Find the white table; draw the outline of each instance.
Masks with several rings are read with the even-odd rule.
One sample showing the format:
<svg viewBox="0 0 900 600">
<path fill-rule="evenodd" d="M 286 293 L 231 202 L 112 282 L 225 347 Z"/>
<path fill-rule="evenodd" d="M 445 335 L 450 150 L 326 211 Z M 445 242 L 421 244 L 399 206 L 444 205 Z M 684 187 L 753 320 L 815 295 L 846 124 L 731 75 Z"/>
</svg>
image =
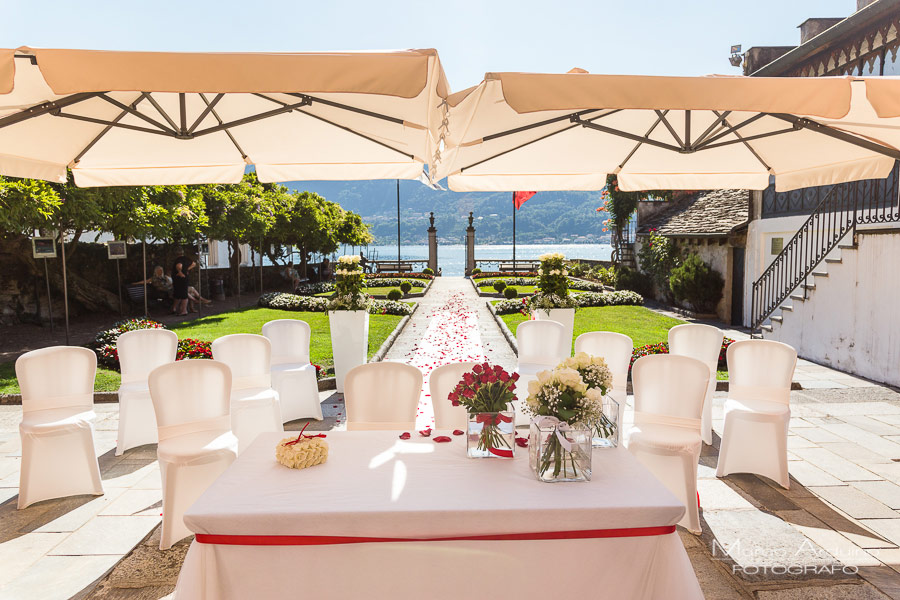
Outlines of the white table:
<svg viewBox="0 0 900 600">
<path fill-rule="evenodd" d="M 518 448 L 515 460 L 466 459 L 464 436 L 441 445 L 414 433 L 410 441 L 399 441 L 397 431 L 328 432 L 329 462 L 306 470 L 289 470 L 274 461 L 274 446 L 284 434 L 262 434 L 185 514 L 185 524 L 200 537 L 190 547 L 178 582 L 175 598 L 258 599 L 301 595 L 306 598 L 378 598 L 426 600 L 463 597 L 492 599 L 565 597 L 598 598 L 703 598 L 700 588 L 678 534 L 573 539 L 481 540 L 436 541 L 432 538 L 539 533 L 674 526 L 685 507 L 624 449 L 594 451 L 592 482 L 548 484 L 537 481 L 529 470 L 527 449 Z M 206 536 L 265 536 L 251 540 L 255 543 L 296 542 L 295 538 L 271 536 L 343 536 L 418 540 L 319 545 L 238 545 L 199 542 Z M 212 538 L 211 541 L 249 541 L 245 538 Z"/>
</svg>

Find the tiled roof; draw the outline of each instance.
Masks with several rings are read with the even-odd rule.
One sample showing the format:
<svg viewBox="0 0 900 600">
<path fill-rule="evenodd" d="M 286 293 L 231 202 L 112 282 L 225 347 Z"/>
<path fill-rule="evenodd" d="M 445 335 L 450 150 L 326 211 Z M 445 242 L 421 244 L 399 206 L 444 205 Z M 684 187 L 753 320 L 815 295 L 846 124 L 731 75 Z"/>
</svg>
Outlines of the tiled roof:
<svg viewBox="0 0 900 600">
<path fill-rule="evenodd" d="M 749 194 L 748 190 L 714 190 L 700 192 L 677 200 L 669 201 L 669 207 L 639 223 L 637 233 L 646 234 L 652 229 L 657 229 L 661 234 L 671 236 L 725 236 L 748 222 Z"/>
</svg>

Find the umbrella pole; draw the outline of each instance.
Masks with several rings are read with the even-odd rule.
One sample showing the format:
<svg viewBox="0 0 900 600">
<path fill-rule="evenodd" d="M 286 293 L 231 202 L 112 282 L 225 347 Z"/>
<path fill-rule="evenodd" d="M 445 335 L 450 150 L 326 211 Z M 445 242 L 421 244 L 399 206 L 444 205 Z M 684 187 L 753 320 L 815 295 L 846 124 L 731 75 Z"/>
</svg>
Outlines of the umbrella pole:
<svg viewBox="0 0 900 600">
<path fill-rule="evenodd" d="M 263 292 L 263 241 L 261 237 L 260 241 L 259 252 L 259 259 L 260 263 L 259 267 L 260 281 L 260 294 L 264 293 Z"/>
<path fill-rule="evenodd" d="M 145 236 L 142 240 L 143 269 L 143 288 L 144 310 L 144 318 L 148 318 L 147 280 L 147 267 L 146 244 L 146 239 Z"/>
<path fill-rule="evenodd" d="M 400 259 L 401 261 L 401 236 L 400 213 L 400 192 L 399 179 L 396 180 L 397 204 L 397 225 L 398 239 L 397 244 L 398 258 L 397 271 L 401 273 Z"/>
<path fill-rule="evenodd" d="M 52 335 L 55 331 L 53 316 L 52 311 L 52 303 L 50 285 L 48 263 L 48 259 L 44 258 L 45 276 L 47 290 L 48 306 L 48 312 L 50 321 L 51 331 Z"/>
<path fill-rule="evenodd" d="M 68 304 L 67 281 L 66 255 L 65 252 L 65 231 L 61 231 L 60 240 L 62 267 L 64 300 L 65 331 L 66 345 L 70 345 L 69 317 Z"/>
<path fill-rule="evenodd" d="M 515 196 L 515 192 L 513 192 L 513 200 L 512 204 L 513 212 L 513 247 L 512 252 L 513 268 L 513 272 L 515 275 L 517 271 L 516 266 L 516 215 Z"/>
<path fill-rule="evenodd" d="M 237 248 L 238 257 L 237 272 L 237 307 L 241 307 L 241 294 L 240 296 L 241 288 L 241 280 L 240 273 L 242 258 L 242 251 L 240 246 L 238 243 Z"/>
</svg>

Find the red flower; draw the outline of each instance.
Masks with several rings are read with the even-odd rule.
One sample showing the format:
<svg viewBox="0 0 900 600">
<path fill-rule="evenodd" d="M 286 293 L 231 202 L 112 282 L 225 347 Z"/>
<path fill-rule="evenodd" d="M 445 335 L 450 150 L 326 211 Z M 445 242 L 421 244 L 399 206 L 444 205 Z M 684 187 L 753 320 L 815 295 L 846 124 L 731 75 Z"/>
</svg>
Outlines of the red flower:
<svg viewBox="0 0 900 600">
<path fill-rule="evenodd" d="M 499 374 L 499 378 L 501 382 L 506 382 L 510 380 L 510 375 L 504 371 Z"/>
<path fill-rule="evenodd" d="M 482 372 L 482 365 L 478 364 L 476 364 L 472 369 L 474 373 L 479 374 Z"/>
</svg>

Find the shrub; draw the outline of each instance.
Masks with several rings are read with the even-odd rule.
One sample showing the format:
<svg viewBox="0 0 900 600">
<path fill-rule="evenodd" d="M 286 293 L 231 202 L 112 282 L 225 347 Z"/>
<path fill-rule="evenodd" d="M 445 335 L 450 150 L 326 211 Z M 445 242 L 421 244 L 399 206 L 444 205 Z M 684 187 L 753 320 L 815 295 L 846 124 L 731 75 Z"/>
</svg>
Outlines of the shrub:
<svg viewBox="0 0 900 600">
<path fill-rule="evenodd" d="M 724 281 L 721 275 L 707 264 L 696 254 L 690 254 L 680 266 L 674 268 L 669 279 L 669 285 L 676 300 L 687 303 L 696 311 L 700 313 L 710 313 L 715 312 L 716 306 L 722 297 Z"/>
<path fill-rule="evenodd" d="M 125 332 L 143 329 L 147 329 L 166 328 L 163 324 L 154 320 L 139 318 L 134 318 L 120 321 L 115 323 L 112 328 L 98 332 L 95 337 L 93 342 L 95 347 L 99 347 L 108 344 L 115 344 L 118 337 Z"/>
<path fill-rule="evenodd" d="M 651 230 L 650 236 L 642 244 L 638 253 L 641 269 L 649 275 L 656 288 L 661 295 L 668 298 L 671 293 L 669 285 L 669 278 L 673 269 L 681 263 L 677 248 L 671 239 L 659 234 L 655 230 Z"/>
<path fill-rule="evenodd" d="M 476 267 L 477 268 L 472 269 L 471 274 L 473 276 L 481 273 L 482 271 L 481 269 Z"/>
<path fill-rule="evenodd" d="M 602 284 L 581 279 L 574 279 L 570 278 L 568 281 L 568 285 L 569 289 L 581 291 L 600 292 L 606 291 Z"/>
<path fill-rule="evenodd" d="M 502 281 L 506 286 L 531 285 L 536 285 L 536 278 L 532 277 L 506 277 L 502 279 L 489 278 L 476 280 L 477 286 L 481 288 L 489 287 L 493 287 L 498 281 Z"/>
<path fill-rule="evenodd" d="M 212 359 L 211 342 L 199 340 L 191 338 L 186 338 L 178 341 L 178 350 L 176 356 L 176 360 L 196 359 Z"/>
<path fill-rule="evenodd" d="M 512 287 L 506 287 L 503 292 L 504 297 L 507 299 L 513 299 L 518 296 L 518 292 L 516 288 Z"/>
<path fill-rule="evenodd" d="M 298 285 L 295 291 L 295 294 L 303 296 L 314 296 L 321 293 L 335 292 L 335 284 L 332 282 L 318 282 L 316 283 L 310 283 Z"/>
<path fill-rule="evenodd" d="M 412 286 L 410 282 L 406 281 L 405 281 L 400 284 L 400 291 L 404 294 L 408 294 L 412 290 Z"/>
<path fill-rule="evenodd" d="M 408 282 L 414 286 L 424 287 L 428 284 L 428 280 L 424 279 L 422 280 L 418 280 L 411 278 L 395 278 L 384 278 L 368 280 L 366 281 L 366 285 L 368 288 L 397 287 L 401 286 L 404 282 Z"/>
<path fill-rule="evenodd" d="M 648 276 L 633 269 L 623 266 L 616 269 L 616 273 L 615 290 L 631 290 L 643 296 L 652 295 L 652 280 Z"/>
<path fill-rule="evenodd" d="M 613 287 L 615 288 L 616 284 L 616 272 L 614 267 L 610 266 L 608 269 L 601 266 L 596 266 L 592 272 L 592 276 L 602 284 L 606 286 Z"/>
<path fill-rule="evenodd" d="M 608 292 L 585 292 L 574 296 L 576 303 L 579 307 L 597 307 L 627 305 L 642 305 L 644 301 L 643 297 L 639 294 L 633 291 L 627 290 Z"/>
<path fill-rule="evenodd" d="M 492 286 L 494 290 L 498 293 L 503 293 L 504 289 L 507 287 L 507 283 L 501 280 L 499 280 L 494 282 Z"/>
<path fill-rule="evenodd" d="M 494 309 L 498 315 L 512 314 L 517 313 L 528 314 L 527 303 L 527 299 L 523 298 L 524 299 L 512 299 L 500 300 L 494 304 Z"/>
<path fill-rule="evenodd" d="M 570 275 L 577 277 L 582 277 L 588 274 L 590 268 L 587 264 L 579 262 L 572 262 L 568 267 L 568 271 Z"/>
<path fill-rule="evenodd" d="M 261 295 L 258 302 L 259 306 L 268 308 L 293 311 L 316 312 L 325 312 L 327 304 L 327 299 L 323 297 L 299 296 L 301 295 L 274 292 Z"/>
<path fill-rule="evenodd" d="M 402 299 L 403 295 L 402 291 L 396 288 L 392 288 L 387 294 L 387 299 L 395 301 Z"/>
<path fill-rule="evenodd" d="M 414 305 L 410 303 L 388 300 L 374 300 L 367 311 L 371 314 L 394 315 L 402 316 L 411 315 L 414 309 Z"/>
<path fill-rule="evenodd" d="M 423 269 L 422 272 L 425 275 L 434 275 L 434 270 L 430 268 L 427 267 Z"/>
</svg>

